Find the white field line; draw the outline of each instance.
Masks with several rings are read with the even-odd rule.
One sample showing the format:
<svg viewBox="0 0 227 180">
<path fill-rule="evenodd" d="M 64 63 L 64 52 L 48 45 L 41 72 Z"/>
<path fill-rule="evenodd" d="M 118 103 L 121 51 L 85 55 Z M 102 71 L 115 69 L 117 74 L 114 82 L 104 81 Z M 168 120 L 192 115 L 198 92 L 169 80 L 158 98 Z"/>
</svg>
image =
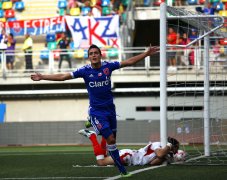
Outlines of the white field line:
<svg viewBox="0 0 227 180">
<path fill-rule="evenodd" d="M 134 175 L 132 174 L 138 174 L 138 173 L 153 169 L 154 169 L 166 166 L 166 164 L 158 166 L 153 166 L 146 168 L 141 169 L 129 172 L 131 173 L 130 174 Z M 104 179 L 105 180 L 111 180 L 120 179 L 121 177 L 121 175 L 117 175 L 119 176 L 116 176 Z"/>
<path fill-rule="evenodd" d="M 36 177 L 30 178 L 32 177 L 26 178 L 13 178 L 15 177 L 7 178 L 0 178 L 0 180 L 36 180 L 41 179 L 39 180 L 46 179 L 60 179 L 58 180 L 64 179 L 62 180 L 67 179 L 98 179 L 113 180 L 121 178 L 121 177 L 119 174 L 118 176 L 110 177 Z M 166 164 L 158 166 L 153 166 L 146 168 L 141 169 L 129 172 L 133 175 L 134 174 L 138 174 L 138 173 L 153 169 L 154 169 L 166 166 Z M 104 166 L 90 165 L 86 166 L 76 165 L 71 165 L 76 168 L 87 167 L 91 168 L 92 167 L 98 168 L 111 167 L 115 167 L 113 166 Z"/>
<path fill-rule="evenodd" d="M 105 168 L 114 167 L 114 165 L 101 166 L 95 165 L 84 165 L 86 166 L 80 165 L 72 165 L 73 168 L 82 168 L 86 167 L 97 168 Z"/>
<path fill-rule="evenodd" d="M 201 156 L 200 156 L 186 160 L 185 162 L 188 162 L 199 159 L 206 157 L 203 155 Z"/>
<path fill-rule="evenodd" d="M 29 152 L 25 153 L 27 152 L 19 153 L 4 153 L 0 152 L 0 156 L 27 156 L 31 155 L 33 156 L 48 155 L 66 155 L 81 154 L 92 154 L 94 153 L 84 152 L 85 153 L 77 152 L 61 153 L 62 152 L 56 153 L 53 152 L 53 154 L 50 150 L 50 152 L 45 152 L 41 153 L 37 152 L 38 153 L 34 152 Z"/>
<path fill-rule="evenodd" d="M 35 177 L 31 178 L 31 177 L 29 178 L 0 178 L 0 180 L 40 180 L 44 179 L 42 180 L 49 179 L 56 179 L 60 180 L 64 179 L 62 180 L 67 179 L 99 179 L 108 178 L 106 177 Z"/>
</svg>

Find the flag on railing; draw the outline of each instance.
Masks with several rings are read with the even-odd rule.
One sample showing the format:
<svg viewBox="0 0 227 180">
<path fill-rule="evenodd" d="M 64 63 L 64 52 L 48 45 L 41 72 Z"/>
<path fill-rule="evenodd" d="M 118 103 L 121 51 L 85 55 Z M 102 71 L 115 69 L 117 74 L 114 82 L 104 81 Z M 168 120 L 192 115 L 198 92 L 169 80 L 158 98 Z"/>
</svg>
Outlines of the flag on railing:
<svg viewBox="0 0 227 180">
<path fill-rule="evenodd" d="M 13 34 L 15 35 L 13 36 L 22 36 L 28 33 L 28 34 L 33 35 L 37 35 L 46 34 L 52 32 L 52 33 L 61 32 L 65 32 L 66 30 L 66 25 L 65 18 L 62 16 L 58 17 L 48 18 L 35 19 L 31 20 L 23 20 L 8 22 L 2 23 L 4 22 L 0 22 L 0 28 L 4 28 L 9 32 Z"/>
</svg>

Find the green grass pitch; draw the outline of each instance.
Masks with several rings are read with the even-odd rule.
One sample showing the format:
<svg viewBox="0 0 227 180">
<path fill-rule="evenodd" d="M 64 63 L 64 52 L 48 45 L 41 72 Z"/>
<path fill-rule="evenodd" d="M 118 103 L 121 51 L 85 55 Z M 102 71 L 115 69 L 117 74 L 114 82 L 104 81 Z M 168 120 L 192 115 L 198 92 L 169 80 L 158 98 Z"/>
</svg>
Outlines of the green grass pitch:
<svg viewBox="0 0 227 180">
<path fill-rule="evenodd" d="M 69 146 L 40 146 L 38 147 L 0 147 L 0 179 L 49 179 L 104 179 L 119 175 L 119 173 L 116 167 L 94 167 L 95 163 L 95 158 L 91 147 Z M 141 179 L 139 180 L 154 179 L 156 180 L 161 179 L 175 180 L 179 179 L 190 180 L 204 179 L 209 180 L 223 180 L 227 178 L 227 166 L 215 166 L 177 165 L 170 165 L 154 169 L 150 169 L 146 171 L 142 171 L 133 175 L 130 179 Z M 150 166 L 137 166 L 135 167 L 127 167 L 128 171 L 134 172 L 137 170 L 142 170 Z"/>
</svg>

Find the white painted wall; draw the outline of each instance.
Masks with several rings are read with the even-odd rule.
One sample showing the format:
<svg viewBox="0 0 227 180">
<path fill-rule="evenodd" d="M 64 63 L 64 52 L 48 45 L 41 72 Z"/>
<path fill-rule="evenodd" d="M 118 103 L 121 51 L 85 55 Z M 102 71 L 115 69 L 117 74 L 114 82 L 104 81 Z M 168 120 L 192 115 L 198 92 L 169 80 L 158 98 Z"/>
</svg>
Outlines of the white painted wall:
<svg viewBox="0 0 227 180">
<path fill-rule="evenodd" d="M 22 122 L 55 121 L 77 121 L 86 120 L 87 116 L 88 103 L 88 99 L 84 98 L 84 99 L 65 99 L 55 100 L 29 100 L 5 101 L 2 103 L 6 103 L 7 107 L 6 114 L 6 122 Z M 114 101 L 115 101 L 116 109 L 118 117 L 116 118 L 119 120 L 133 119 L 140 120 L 159 120 L 160 115 L 158 111 L 136 112 L 136 106 L 159 106 L 160 97 L 116 97 Z M 219 117 L 227 119 L 227 97 L 223 97 L 211 97 L 210 103 L 211 105 L 211 118 Z M 203 97 L 169 97 L 168 101 L 168 105 L 171 106 L 177 105 L 178 106 L 203 106 Z M 175 111 L 173 112 L 168 112 L 168 119 L 195 118 L 199 118 L 203 117 L 203 111 Z"/>
<path fill-rule="evenodd" d="M 88 100 L 86 99 L 62 99 L 58 100 L 27 100 L 9 101 L 5 101 L 6 105 L 6 122 L 26 122 L 47 121 L 70 121 L 81 120 L 86 119 L 87 115 Z"/>
</svg>

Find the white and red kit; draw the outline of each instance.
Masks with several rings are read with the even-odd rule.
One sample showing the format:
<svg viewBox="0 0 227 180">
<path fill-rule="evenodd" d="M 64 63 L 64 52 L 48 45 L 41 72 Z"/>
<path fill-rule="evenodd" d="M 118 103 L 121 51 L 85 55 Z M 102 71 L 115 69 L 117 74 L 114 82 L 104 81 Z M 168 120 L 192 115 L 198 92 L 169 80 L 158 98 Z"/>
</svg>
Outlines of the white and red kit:
<svg viewBox="0 0 227 180">
<path fill-rule="evenodd" d="M 120 157 L 122 161 L 122 162 L 128 166 L 145 165 L 149 164 L 152 160 L 156 157 L 155 150 L 161 148 L 161 143 L 159 142 L 152 142 L 154 143 L 150 143 L 144 147 L 138 150 L 124 149 L 123 149 L 119 151 Z"/>
</svg>

